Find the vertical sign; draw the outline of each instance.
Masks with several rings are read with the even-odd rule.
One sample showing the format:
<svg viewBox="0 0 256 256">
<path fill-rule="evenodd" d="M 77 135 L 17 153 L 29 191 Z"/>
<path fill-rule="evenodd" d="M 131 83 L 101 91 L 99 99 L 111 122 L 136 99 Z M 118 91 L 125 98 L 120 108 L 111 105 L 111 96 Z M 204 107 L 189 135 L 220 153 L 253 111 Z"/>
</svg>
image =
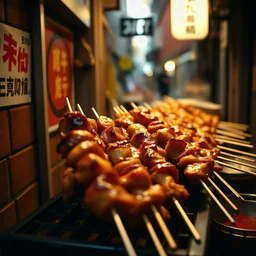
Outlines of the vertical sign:
<svg viewBox="0 0 256 256">
<path fill-rule="evenodd" d="M 47 74 L 47 84 L 48 106 L 48 116 L 49 130 L 50 132 L 57 129 L 59 120 L 66 113 L 67 109 L 66 101 L 66 97 L 68 97 L 72 105 L 73 91 L 73 47 L 73 39 L 72 32 L 50 20 L 51 19 L 46 18 L 45 25 L 46 54 Z"/>
<path fill-rule="evenodd" d="M 21 104 L 31 102 L 31 49 L 30 34 L 21 30 L 12 27 L 4 24 L 0 23 L 0 107 Z"/>
<path fill-rule="evenodd" d="M 171 33 L 173 37 L 179 40 L 184 40 L 203 39 L 207 36 L 209 28 L 209 19 L 208 0 L 171 0 L 170 16 L 171 15 L 170 23 L 171 21 Z"/>
</svg>

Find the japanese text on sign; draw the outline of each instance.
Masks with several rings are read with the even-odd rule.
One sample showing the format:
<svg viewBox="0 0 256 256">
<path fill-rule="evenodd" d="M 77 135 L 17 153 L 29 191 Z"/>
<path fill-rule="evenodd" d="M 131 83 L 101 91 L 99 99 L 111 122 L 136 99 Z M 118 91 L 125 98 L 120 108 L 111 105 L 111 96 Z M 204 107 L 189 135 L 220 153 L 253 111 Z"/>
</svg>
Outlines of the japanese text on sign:
<svg viewBox="0 0 256 256">
<path fill-rule="evenodd" d="M 209 28 L 209 17 L 208 4 L 208 0 L 170 0 L 171 6 L 170 10 L 171 10 L 170 16 L 171 30 L 173 37 L 179 40 L 204 39 L 207 36 Z"/>
<path fill-rule="evenodd" d="M 60 119 L 67 111 L 66 98 L 67 96 L 72 103 L 72 92 L 73 88 L 72 77 L 72 60 L 73 56 L 72 52 L 73 46 L 73 39 L 72 34 L 70 31 L 51 20 L 47 18 L 46 21 L 46 42 L 47 64 L 47 83 L 48 113 L 48 117 L 49 131 L 54 131 L 57 126 Z"/>
<path fill-rule="evenodd" d="M 23 31 L 4 24 L 0 23 L 0 107 L 26 103 L 31 102 L 31 69 L 30 58 L 31 54 L 30 37 L 29 33 Z"/>
<path fill-rule="evenodd" d="M 187 0 L 186 9 L 186 24 L 187 22 L 186 29 L 186 33 L 190 33 L 195 34 L 196 27 L 195 24 L 195 14 L 196 12 L 194 4 L 195 0 Z"/>
</svg>

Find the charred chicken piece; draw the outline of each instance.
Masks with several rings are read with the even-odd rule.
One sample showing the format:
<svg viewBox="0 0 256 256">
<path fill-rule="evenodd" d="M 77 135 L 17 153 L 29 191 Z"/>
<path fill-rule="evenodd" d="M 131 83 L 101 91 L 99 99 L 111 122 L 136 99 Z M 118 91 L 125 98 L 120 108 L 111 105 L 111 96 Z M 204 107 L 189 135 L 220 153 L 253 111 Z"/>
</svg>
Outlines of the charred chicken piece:
<svg viewBox="0 0 256 256">
<path fill-rule="evenodd" d="M 100 146 L 93 141 L 87 141 L 87 140 L 80 143 L 72 149 L 66 159 L 66 165 L 75 169 L 76 169 L 77 162 L 86 154 L 90 153 L 94 153 L 104 159 L 106 156 L 104 152 Z"/>
<path fill-rule="evenodd" d="M 121 216 L 131 220 L 138 220 L 138 216 L 140 216 L 147 207 L 148 203 L 143 197 L 138 197 L 134 195 L 127 192 L 122 185 L 118 174 L 112 173 L 106 173 L 98 176 L 95 180 L 88 188 L 85 193 L 84 202 L 88 207 L 95 215 L 99 217 L 107 220 L 111 220 L 111 209 L 114 207 Z"/>
<path fill-rule="evenodd" d="M 132 116 L 134 117 L 135 121 L 136 122 L 143 125 L 147 127 L 150 122 L 158 120 L 158 118 L 150 113 L 150 111 L 146 108 L 142 106 L 140 106 L 136 108 L 129 111 Z"/>
<path fill-rule="evenodd" d="M 211 176 L 212 172 L 213 162 L 211 167 L 208 163 L 192 163 L 194 164 L 189 164 L 185 169 L 184 174 L 188 179 L 191 184 L 200 184 L 200 180 L 207 182 L 208 178 Z"/>
<path fill-rule="evenodd" d="M 82 185 L 86 187 L 98 176 L 102 174 L 107 173 L 114 172 L 113 169 L 112 164 L 107 160 L 93 153 L 88 153 L 90 154 L 86 154 L 77 162 L 76 167 L 76 171 L 74 174 L 74 179 L 76 183 Z"/>
<path fill-rule="evenodd" d="M 95 136 L 91 133 L 86 130 L 72 130 L 64 137 L 63 138 L 57 146 L 56 151 L 63 156 L 62 157 L 62 158 L 66 158 L 68 155 L 71 149 L 75 147 L 76 145 L 85 140 L 88 140 L 93 141 Z"/>
<path fill-rule="evenodd" d="M 107 129 L 103 130 L 100 136 L 100 137 L 107 146 L 109 143 L 113 143 L 117 141 L 129 140 L 129 136 L 127 132 L 124 128 L 120 127 L 108 127 Z"/>
<path fill-rule="evenodd" d="M 116 126 L 125 128 L 126 129 L 132 124 L 134 123 L 134 118 L 130 113 L 118 114 L 115 113 L 116 118 L 115 120 Z"/>
<path fill-rule="evenodd" d="M 86 130 L 96 135 L 97 134 L 95 130 L 91 125 L 87 117 L 79 112 L 75 111 L 76 112 L 70 112 L 64 115 L 64 117 L 59 121 L 59 125 L 58 132 L 61 138 L 67 135 L 70 131 L 75 130 Z"/>
<path fill-rule="evenodd" d="M 102 132 L 102 131 L 110 127 L 114 127 L 115 125 L 115 121 L 112 119 L 108 117 L 102 115 L 100 116 L 99 117 L 96 122 L 97 122 L 98 132 L 100 135 Z"/>
<path fill-rule="evenodd" d="M 113 165 L 115 165 L 120 162 L 133 157 L 132 145 L 126 140 L 122 140 L 124 141 L 118 141 L 111 143 L 109 143 L 107 148 L 106 151 L 106 152 L 109 157 L 109 158 Z"/>
</svg>

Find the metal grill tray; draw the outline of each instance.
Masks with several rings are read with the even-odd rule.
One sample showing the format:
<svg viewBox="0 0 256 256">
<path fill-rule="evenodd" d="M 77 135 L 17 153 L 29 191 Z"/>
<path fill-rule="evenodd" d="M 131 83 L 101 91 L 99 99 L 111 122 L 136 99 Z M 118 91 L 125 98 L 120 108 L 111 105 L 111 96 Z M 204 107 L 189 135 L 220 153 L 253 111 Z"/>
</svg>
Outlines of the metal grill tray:
<svg viewBox="0 0 256 256">
<path fill-rule="evenodd" d="M 22 221 L 13 227 L 7 233 L 0 235 L 0 256 L 12 255 L 23 252 L 27 255 L 71 255 L 80 253 L 84 255 L 127 255 L 117 228 L 114 223 L 110 223 L 97 219 L 83 204 L 79 198 L 75 198 L 71 203 L 67 204 L 63 202 L 61 195 L 58 195 L 36 210 Z M 203 256 L 206 250 L 207 236 L 209 225 L 209 215 L 208 196 L 204 193 L 200 191 L 200 193 L 196 193 L 189 198 L 183 208 L 201 236 L 201 243 L 196 243 L 186 225 L 178 212 L 172 212 L 172 220 L 167 224 L 177 244 L 178 248 L 174 251 L 169 248 L 160 229 L 154 228 L 168 255 L 193 256 L 191 255 Z M 157 255 L 157 252 L 151 239 L 144 225 L 140 227 L 126 229 L 136 251 L 137 255 Z"/>
</svg>

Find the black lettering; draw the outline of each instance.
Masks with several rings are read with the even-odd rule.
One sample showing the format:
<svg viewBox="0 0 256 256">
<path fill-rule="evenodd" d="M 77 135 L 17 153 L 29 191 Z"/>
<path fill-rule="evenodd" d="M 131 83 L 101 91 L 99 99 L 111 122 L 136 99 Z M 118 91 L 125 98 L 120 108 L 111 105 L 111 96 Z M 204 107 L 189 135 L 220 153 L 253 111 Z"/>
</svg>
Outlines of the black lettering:
<svg viewBox="0 0 256 256">
<path fill-rule="evenodd" d="M 22 78 L 23 90 L 24 94 L 23 92 L 24 96 L 25 94 L 29 94 L 28 91 L 28 79 L 26 78 Z"/>
<path fill-rule="evenodd" d="M 5 78 L 1 77 L 0 78 L 0 97 L 5 97 L 5 91 L 4 93 L 5 89 L 5 84 L 1 84 L 4 82 L 5 82 Z"/>
<path fill-rule="evenodd" d="M 13 98 L 14 95 L 14 85 L 13 81 L 14 83 L 14 78 L 13 80 L 10 76 L 7 80 L 7 91 L 6 96 L 9 96 L 9 92 Z"/>
<path fill-rule="evenodd" d="M 15 78 L 15 95 L 20 95 L 21 93 L 21 79 L 19 78 Z"/>
</svg>

